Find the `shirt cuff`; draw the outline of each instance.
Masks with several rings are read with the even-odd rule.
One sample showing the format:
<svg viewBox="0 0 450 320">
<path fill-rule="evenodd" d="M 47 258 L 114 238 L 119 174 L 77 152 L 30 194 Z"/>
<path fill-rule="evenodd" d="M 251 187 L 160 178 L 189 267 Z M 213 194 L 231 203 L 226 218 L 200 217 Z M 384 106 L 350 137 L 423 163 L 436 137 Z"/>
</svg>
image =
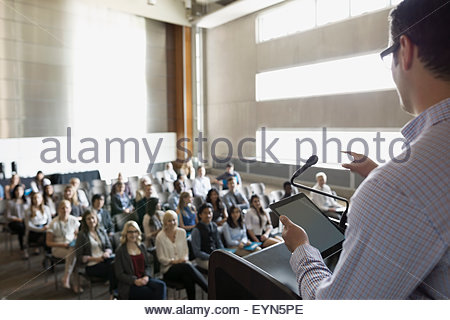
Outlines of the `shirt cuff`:
<svg viewBox="0 0 450 320">
<path fill-rule="evenodd" d="M 314 247 L 309 244 L 304 244 L 297 247 L 292 254 L 290 259 L 290 263 L 292 270 L 296 273 L 301 263 L 304 263 L 307 259 L 312 260 L 322 260 L 322 257 L 318 249 Z"/>
</svg>

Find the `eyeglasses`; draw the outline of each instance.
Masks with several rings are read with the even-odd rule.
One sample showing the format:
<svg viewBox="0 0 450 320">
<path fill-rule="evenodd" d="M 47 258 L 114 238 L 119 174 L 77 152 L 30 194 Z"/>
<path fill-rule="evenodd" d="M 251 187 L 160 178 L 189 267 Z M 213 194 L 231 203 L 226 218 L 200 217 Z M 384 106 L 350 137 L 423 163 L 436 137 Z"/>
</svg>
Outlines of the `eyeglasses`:
<svg viewBox="0 0 450 320">
<path fill-rule="evenodd" d="M 391 45 L 391 46 L 384 50 L 380 53 L 380 57 L 385 65 L 386 67 L 390 69 L 392 65 L 393 53 L 397 51 L 400 45 L 399 42 L 395 42 L 395 43 Z"/>
</svg>

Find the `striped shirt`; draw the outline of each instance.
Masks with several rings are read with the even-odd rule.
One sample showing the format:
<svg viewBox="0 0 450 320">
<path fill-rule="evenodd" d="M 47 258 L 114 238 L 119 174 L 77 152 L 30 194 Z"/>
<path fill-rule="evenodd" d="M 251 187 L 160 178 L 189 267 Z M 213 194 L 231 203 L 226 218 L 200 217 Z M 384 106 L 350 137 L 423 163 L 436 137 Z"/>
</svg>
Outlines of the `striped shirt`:
<svg viewBox="0 0 450 320">
<path fill-rule="evenodd" d="M 289 263 L 296 274 L 301 296 L 306 299 L 448 299 L 450 295 L 449 212 L 449 181 L 450 131 L 449 118 L 450 97 L 423 112 L 404 127 L 401 132 L 410 146 L 398 157 L 372 171 L 353 195 L 348 215 L 348 225 L 341 255 L 335 270 L 332 274 L 325 265 L 318 250 L 310 245 L 301 245 L 293 253 Z"/>
</svg>

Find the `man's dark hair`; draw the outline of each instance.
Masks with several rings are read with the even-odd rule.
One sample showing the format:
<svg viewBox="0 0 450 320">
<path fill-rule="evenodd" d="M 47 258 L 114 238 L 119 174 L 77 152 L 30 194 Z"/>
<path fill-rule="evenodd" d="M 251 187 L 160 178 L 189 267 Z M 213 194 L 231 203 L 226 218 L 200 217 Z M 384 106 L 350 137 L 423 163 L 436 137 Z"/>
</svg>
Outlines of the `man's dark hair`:
<svg viewBox="0 0 450 320">
<path fill-rule="evenodd" d="M 211 204 L 209 203 L 204 203 L 199 207 L 198 211 L 198 215 L 200 216 L 206 208 L 210 208 L 212 210 L 213 208 Z"/>
<path fill-rule="evenodd" d="M 400 35 L 406 35 L 414 44 L 418 46 L 418 54 L 419 58 L 428 70 L 436 77 L 450 82 L 450 65 L 449 61 L 450 53 L 450 29 L 449 25 L 450 17 L 450 2 L 446 0 L 405 0 L 392 10 L 390 15 L 391 27 L 391 37 L 394 43 L 399 41 Z"/>
<path fill-rule="evenodd" d="M 93 205 L 96 200 L 100 200 L 102 197 L 104 200 L 104 196 L 101 194 L 94 194 L 92 198 L 92 203 Z"/>
</svg>

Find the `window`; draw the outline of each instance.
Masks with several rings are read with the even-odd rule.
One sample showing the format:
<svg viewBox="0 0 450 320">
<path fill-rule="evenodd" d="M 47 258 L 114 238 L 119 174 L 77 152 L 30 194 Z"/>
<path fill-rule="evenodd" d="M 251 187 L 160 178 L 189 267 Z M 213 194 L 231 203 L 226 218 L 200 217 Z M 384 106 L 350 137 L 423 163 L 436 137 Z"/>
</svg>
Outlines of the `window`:
<svg viewBox="0 0 450 320">
<path fill-rule="evenodd" d="M 383 63 L 380 59 L 378 53 L 371 54 L 331 61 L 265 72 L 256 74 L 256 101 L 262 101 L 305 97 L 373 91 L 394 89 L 395 85 L 393 81 L 389 70 L 385 68 Z"/>
<path fill-rule="evenodd" d="M 399 4 L 403 0 L 299 0 L 295 1 L 291 1 L 283 5 L 259 14 L 256 20 L 257 36 L 256 42 L 262 42 L 289 35 L 294 33 L 312 29 L 316 27 L 330 23 L 344 20 L 352 17 L 382 9 Z"/>
</svg>

